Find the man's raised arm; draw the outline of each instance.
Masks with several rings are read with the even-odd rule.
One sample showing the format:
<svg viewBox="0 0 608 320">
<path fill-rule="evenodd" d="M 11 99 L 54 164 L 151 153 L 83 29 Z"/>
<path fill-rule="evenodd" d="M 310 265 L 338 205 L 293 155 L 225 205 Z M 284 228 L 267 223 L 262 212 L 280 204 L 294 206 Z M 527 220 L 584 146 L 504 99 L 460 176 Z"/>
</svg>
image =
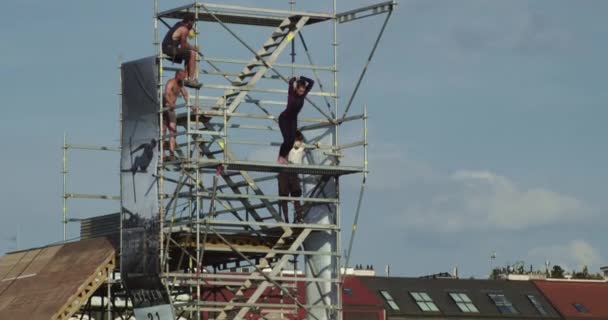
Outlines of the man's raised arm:
<svg viewBox="0 0 608 320">
<path fill-rule="evenodd" d="M 300 80 L 301 79 L 307 82 L 306 90 L 305 92 L 307 93 L 313 88 L 315 81 L 311 79 L 304 76 L 300 76 Z"/>
</svg>

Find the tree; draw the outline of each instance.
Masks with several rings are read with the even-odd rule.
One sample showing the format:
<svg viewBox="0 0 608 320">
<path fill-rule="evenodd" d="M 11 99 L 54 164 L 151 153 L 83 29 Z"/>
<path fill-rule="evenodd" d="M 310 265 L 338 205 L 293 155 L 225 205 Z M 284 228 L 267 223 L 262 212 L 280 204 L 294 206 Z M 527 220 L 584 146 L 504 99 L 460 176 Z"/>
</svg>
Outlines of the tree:
<svg viewBox="0 0 608 320">
<path fill-rule="evenodd" d="M 576 279 L 598 280 L 604 279 L 602 275 L 598 273 L 592 274 L 594 273 L 589 273 L 588 267 L 584 266 L 582 271 L 578 272 L 574 271 L 572 276 Z"/>
<path fill-rule="evenodd" d="M 586 265 L 583 267 L 582 274 L 584 278 L 588 278 L 589 277 L 589 273 L 588 268 Z"/>
<path fill-rule="evenodd" d="M 490 275 L 490 279 L 492 280 L 496 280 L 500 279 L 501 271 L 499 268 L 495 268 L 492 270 L 492 274 Z"/>
<path fill-rule="evenodd" d="M 558 265 L 554 265 L 551 271 L 551 278 L 563 279 L 564 277 L 564 271 L 562 267 Z"/>
</svg>

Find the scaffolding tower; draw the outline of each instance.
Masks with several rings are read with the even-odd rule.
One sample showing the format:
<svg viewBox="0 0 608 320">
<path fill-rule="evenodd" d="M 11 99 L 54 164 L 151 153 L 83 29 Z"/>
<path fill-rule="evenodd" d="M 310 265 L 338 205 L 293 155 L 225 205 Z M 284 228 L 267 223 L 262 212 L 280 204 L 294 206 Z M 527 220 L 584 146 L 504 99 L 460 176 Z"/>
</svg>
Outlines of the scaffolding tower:
<svg viewBox="0 0 608 320">
<path fill-rule="evenodd" d="M 62 169 L 61 173 L 62 177 L 62 217 L 61 221 L 63 226 L 63 241 L 68 242 L 68 224 L 71 222 L 78 222 L 82 219 L 68 216 L 68 200 L 71 199 L 108 200 L 119 201 L 121 197 L 114 195 L 102 194 L 80 193 L 72 192 L 68 191 L 68 156 L 70 150 L 79 151 L 102 151 L 119 152 L 120 148 L 109 146 L 105 146 L 68 143 L 67 135 L 64 132 L 62 150 Z"/>
<path fill-rule="evenodd" d="M 217 47 L 225 44 L 203 42 L 212 26 L 226 32 L 226 41 L 235 40 L 242 50 L 232 52 L 241 56 L 211 57 L 200 51 L 198 69 L 201 89 L 189 89 L 190 102 L 176 105 L 178 128 L 176 158 L 163 159 L 169 134 L 160 136 L 160 158 L 158 166 L 161 276 L 179 316 L 191 319 L 341 319 L 341 265 L 347 267 L 353 236 L 345 257 L 341 253 L 340 177 L 353 174 L 362 175 L 356 218 L 364 189 L 367 170 L 367 107 L 350 108 L 396 3 L 389 1 L 341 13 L 337 12 L 336 0 L 331 0 L 331 12 L 296 11 L 294 2 L 290 1 L 290 10 L 270 9 L 198 2 L 162 11 L 154 0 L 154 40 L 158 64 L 158 93 L 160 125 L 167 110 L 162 103 L 165 82 L 182 66 L 170 63 L 163 54 L 159 38 L 172 24 L 188 15 L 195 16 L 195 42 Z M 345 106 L 341 109 L 338 91 L 338 25 L 379 14 L 385 14 L 383 23 Z M 278 116 L 285 104 L 288 78 L 302 72 L 312 73 L 317 84 L 307 98 L 299 129 L 305 134 L 307 153 L 304 165 L 280 165 L 275 161 L 280 139 Z M 329 41 L 325 45 L 334 62 L 326 66 L 315 64 L 303 34 L 303 29 L 325 24 Z M 303 197 L 278 196 L 277 174 L 293 173 L 302 176 Z M 278 205 L 280 201 L 300 201 L 304 204 L 305 222 L 297 224 L 282 219 Z M 357 123 L 360 140 L 339 139 L 340 126 Z M 256 41 L 239 35 L 245 28 L 268 35 L 266 41 Z M 305 52 L 308 63 L 295 63 L 296 40 Z M 357 148 L 361 155 L 359 162 L 346 165 L 344 159 Z M 281 60 L 285 55 L 292 60 Z"/>
</svg>

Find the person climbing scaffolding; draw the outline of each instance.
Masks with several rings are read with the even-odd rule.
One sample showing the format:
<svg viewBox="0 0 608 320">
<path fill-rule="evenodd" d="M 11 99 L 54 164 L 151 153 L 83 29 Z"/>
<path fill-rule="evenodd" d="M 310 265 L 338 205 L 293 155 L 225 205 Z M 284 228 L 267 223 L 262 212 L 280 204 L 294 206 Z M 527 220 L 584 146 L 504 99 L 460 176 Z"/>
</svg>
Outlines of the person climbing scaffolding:
<svg viewBox="0 0 608 320">
<path fill-rule="evenodd" d="M 278 176 L 279 196 L 302 197 L 301 181 L 299 176 L 297 173 L 289 172 L 280 172 Z M 288 163 L 297 165 L 301 165 L 305 153 L 304 136 L 298 129 L 295 134 L 294 143 L 292 148 L 288 154 Z M 301 223 L 303 220 L 303 208 L 299 200 L 293 200 L 294 208 L 294 216 L 293 223 Z M 284 217 L 284 222 L 289 223 L 288 214 L 288 201 L 282 199 L 279 204 Z"/>
<path fill-rule="evenodd" d="M 169 29 L 162 42 L 162 52 L 168 56 L 171 61 L 180 64 L 185 60 L 185 67 L 187 71 L 187 79 L 183 80 L 185 85 L 192 88 L 199 89 L 201 85 L 198 80 L 196 70 L 197 66 L 196 57 L 198 53 L 198 47 L 188 43 L 188 37 L 194 37 L 194 32 L 193 28 L 195 19 L 193 15 L 187 15 L 183 20 L 175 24 L 173 27 Z"/>
<path fill-rule="evenodd" d="M 299 78 L 293 77 L 289 80 L 288 97 L 286 108 L 279 116 L 279 125 L 283 138 L 283 142 L 280 147 L 278 161 L 279 163 L 284 164 L 288 163 L 287 157 L 294 144 L 297 130 L 297 121 L 298 115 L 302 108 L 306 97 L 314 85 L 314 80 L 301 76 Z"/>
<path fill-rule="evenodd" d="M 176 136 L 176 118 L 175 107 L 178 96 L 182 96 L 186 104 L 188 104 L 188 93 L 184 86 L 184 80 L 186 77 L 186 71 L 182 70 L 178 70 L 175 74 L 174 78 L 168 80 L 165 86 L 165 90 L 163 96 L 163 107 L 168 109 L 163 112 L 163 120 L 162 135 L 165 136 L 168 128 L 170 132 L 169 143 L 169 156 L 164 159 L 168 161 L 175 159 Z"/>
</svg>

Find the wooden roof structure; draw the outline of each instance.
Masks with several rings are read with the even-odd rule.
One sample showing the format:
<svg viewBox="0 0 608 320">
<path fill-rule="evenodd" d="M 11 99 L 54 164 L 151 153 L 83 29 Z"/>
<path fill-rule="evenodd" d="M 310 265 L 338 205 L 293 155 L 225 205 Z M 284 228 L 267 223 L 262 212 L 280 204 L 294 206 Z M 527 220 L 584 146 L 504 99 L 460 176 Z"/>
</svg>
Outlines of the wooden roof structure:
<svg viewBox="0 0 608 320">
<path fill-rule="evenodd" d="M 59 320 L 70 318 L 106 280 L 115 267 L 115 247 L 105 238 L 92 239 L 10 253 L 0 259 L 0 319 Z"/>
</svg>

